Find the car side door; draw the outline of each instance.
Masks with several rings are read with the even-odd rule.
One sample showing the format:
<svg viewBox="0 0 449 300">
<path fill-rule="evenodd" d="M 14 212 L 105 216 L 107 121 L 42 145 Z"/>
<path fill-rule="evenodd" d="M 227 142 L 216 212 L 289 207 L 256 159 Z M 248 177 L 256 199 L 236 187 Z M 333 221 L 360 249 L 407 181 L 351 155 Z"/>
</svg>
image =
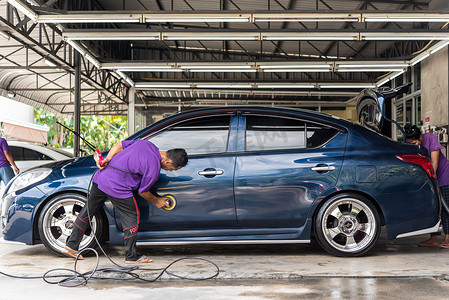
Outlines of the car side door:
<svg viewBox="0 0 449 300">
<path fill-rule="evenodd" d="M 240 228 L 298 228 L 304 225 L 311 206 L 313 202 L 336 184 L 340 171 L 343 159 L 346 140 L 346 133 L 330 126 L 296 118 L 275 116 L 257 115 L 245 115 L 245 126 L 240 126 L 241 131 L 244 131 L 244 150 L 237 155 L 235 175 L 235 196 L 238 224 Z"/>
<path fill-rule="evenodd" d="M 184 148 L 190 157 L 187 166 L 177 171 L 172 172 L 161 170 L 159 179 L 153 186 L 151 192 L 160 196 L 169 194 L 175 197 L 177 205 L 173 210 L 167 211 L 159 208 L 141 198 L 138 202 L 141 214 L 139 229 L 141 237 L 146 232 L 177 230 L 212 229 L 216 228 L 223 229 L 236 227 L 236 217 L 234 201 L 233 182 L 235 159 L 235 154 L 229 150 L 235 147 L 235 136 L 231 133 L 236 131 L 236 121 L 230 114 L 200 117 L 180 122 L 152 136 L 148 139 L 152 142 L 161 150 L 168 150 L 174 148 Z"/>
</svg>

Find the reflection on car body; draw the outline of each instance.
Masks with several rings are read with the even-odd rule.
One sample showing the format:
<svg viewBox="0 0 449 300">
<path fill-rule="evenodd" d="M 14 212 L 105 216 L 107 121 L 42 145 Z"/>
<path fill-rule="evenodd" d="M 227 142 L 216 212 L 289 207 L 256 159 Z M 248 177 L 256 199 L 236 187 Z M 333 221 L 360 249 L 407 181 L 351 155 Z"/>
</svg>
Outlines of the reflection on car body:
<svg viewBox="0 0 449 300">
<path fill-rule="evenodd" d="M 182 113 L 166 118 L 133 135 L 128 139 L 148 139 L 162 149 L 185 148 L 189 155 L 189 165 L 170 174 L 162 170 L 158 181 L 151 191 L 159 195 L 170 194 L 176 196 L 177 206 L 173 211 L 158 210 L 154 205 L 139 198 L 138 203 L 141 214 L 138 242 L 144 244 L 201 243 L 306 243 L 315 238 L 325 250 L 335 255 L 348 256 L 362 255 L 372 248 L 378 238 L 381 226 L 385 224 L 388 238 L 434 231 L 439 225 L 438 186 L 426 171 L 426 165 L 413 163 L 401 159 L 406 153 L 420 158 L 423 150 L 416 146 L 398 143 L 356 124 L 331 116 L 304 110 L 269 108 L 234 107 L 199 110 Z M 85 201 L 90 178 L 95 170 L 94 159 L 90 156 L 51 164 L 29 171 L 32 176 L 23 175 L 16 178 L 3 199 L 2 229 L 5 240 L 31 244 L 42 242 L 51 251 L 58 253 L 64 245 L 74 218 Z M 123 235 L 120 221 L 111 204 L 106 203 L 103 210 L 94 218 L 94 228 L 85 235 L 82 246 L 86 247 L 94 245 L 93 233 L 108 240 L 112 244 L 123 244 Z M 33 205 L 33 211 L 22 216 L 19 226 L 16 216 L 22 209 L 22 203 Z"/>
</svg>

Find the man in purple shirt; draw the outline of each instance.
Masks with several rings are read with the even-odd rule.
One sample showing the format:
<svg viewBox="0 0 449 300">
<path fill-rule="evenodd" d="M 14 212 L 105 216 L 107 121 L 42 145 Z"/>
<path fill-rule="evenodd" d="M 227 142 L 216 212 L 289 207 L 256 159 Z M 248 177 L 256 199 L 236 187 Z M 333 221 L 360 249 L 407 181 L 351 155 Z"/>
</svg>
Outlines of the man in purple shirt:
<svg viewBox="0 0 449 300">
<path fill-rule="evenodd" d="M 415 125 L 411 126 L 407 124 L 404 128 L 406 135 L 406 139 L 407 143 L 419 145 L 425 148 L 428 152 L 433 167 L 436 173 L 439 187 L 442 195 L 447 204 L 449 205 L 449 162 L 441 151 L 442 147 L 436 135 L 432 133 L 426 133 L 422 134 L 420 129 Z M 429 239 L 418 244 L 418 246 L 425 247 L 435 247 L 439 246 L 441 248 L 449 249 L 449 215 L 444 208 L 441 214 L 441 221 L 445 235 L 442 243 L 438 244 L 438 233 L 433 233 Z"/>
<path fill-rule="evenodd" d="M 0 138 L 0 181 L 4 181 L 3 182 L 6 186 L 10 180 L 15 176 L 14 172 L 17 174 L 19 173 L 19 169 L 16 165 L 10 150 L 9 146 L 4 138 Z M 15 171 L 10 167 L 13 166 L 14 170 Z"/>
<path fill-rule="evenodd" d="M 99 169 L 94 175 L 92 181 L 92 186 L 87 203 L 80 212 L 75 220 L 73 230 L 62 253 L 70 257 L 77 257 L 80 242 L 89 223 L 88 216 L 92 217 L 102 205 L 106 198 L 110 200 L 119 213 L 124 233 L 125 255 L 125 263 L 147 263 L 152 262 L 149 258 L 137 252 L 136 248 L 137 234 L 140 217 L 140 213 L 132 191 L 136 191 L 146 200 L 152 202 L 159 208 L 167 206 L 166 197 L 157 197 L 149 191 L 151 187 L 158 179 L 161 168 L 168 171 L 178 170 L 186 165 L 188 161 L 188 156 L 184 149 L 173 149 L 166 151 L 161 151 L 151 142 L 144 140 L 137 140 L 133 141 L 125 140 L 113 146 L 101 165 L 97 162 Z M 77 259 L 83 259 L 80 255 Z"/>
</svg>

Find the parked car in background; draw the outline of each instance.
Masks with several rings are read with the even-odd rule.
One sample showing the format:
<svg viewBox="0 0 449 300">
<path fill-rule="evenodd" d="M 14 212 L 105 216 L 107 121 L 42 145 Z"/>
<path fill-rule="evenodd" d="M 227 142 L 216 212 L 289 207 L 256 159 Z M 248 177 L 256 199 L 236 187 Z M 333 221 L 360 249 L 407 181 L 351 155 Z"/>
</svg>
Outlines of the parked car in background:
<svg viewBox="0 0 449 300">
<path fill-rule="evenodd" d="M 75 157 L 71 153 L 56 148 L 35 144 L 25 142 L 15 141 L 8 141 L 8 144 L 11 149 L 12 155 L 17 165 L 21 172 L 25 171 L 33 167 L 41 165 L 60 160 L 64 160 L 69 159 Z"/>
<path fill-rule="evenodd" d="M 140 216 L 138 243 L 150 244 L 241 243 L 307 243 L 314 239 L 330 254 L 342 256 L 359 256 L 370 250 L 378 239 L 382 225 L 386 225 L 386 234 L 388 239 L 437 231 L 439 224 L 439 192 L 432 166 L 423 149 L 418 146 L 400 143 L 361 126 L 333 116 L 305 110 L 293 109 L 242 107 L 225 107 L 185 112 L 166 118 L 131 136 L 131 140 L 141 139 L 151 141 L 161 149 L 184 148 L 189 155 L 189 164 L 176 172 L 161 171 L 159 179 L 152 188 L 152 192 L 159 195 L 172 194 L 178 203 L 172 211 L 160 209 L 136 195 Z M 1 229 L 5 240 L 30 245 L 42 242 L 53 253 L 59 253 L 71 232 L 75 218 L 84 205 L 92 175 L 97 168 L 92 155 L 45 165 L 20 174 L 9 186 L 2 201 Z M 102 210 L 93 218 L 92 229 L 85 232 L 80 248 L 95 246 L 94 235 L 109 240 L 109 244 L 123 244 L 123 232 L 121 222 L 111 203 L 106 202 Z"/>
<path fill-rule="evenodd" d="M 74 157 L 72 153 L 55 148 L 26 142 L 16 141 L 7 141 L 14 159 L 18 168 L 23 172 L 33 167 L 43 165 L 52 162 L 60 160 L 64 160 L 69 159 Z M 5 187 L 2 181 L 0 185 L 0 196 L 1 196 Z"/>
</svg>

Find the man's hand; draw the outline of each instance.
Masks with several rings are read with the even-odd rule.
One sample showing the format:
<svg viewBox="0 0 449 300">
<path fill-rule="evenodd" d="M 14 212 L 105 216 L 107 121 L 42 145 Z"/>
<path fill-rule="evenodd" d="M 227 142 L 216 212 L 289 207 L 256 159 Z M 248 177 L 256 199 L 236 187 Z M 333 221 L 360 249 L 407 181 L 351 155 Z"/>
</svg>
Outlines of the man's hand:
<svg viewBox="0 0 449 300">
<path fill-rule="evenodd" d="M 110 160 L 107 156 L 106 158 L 102 160 L 102 164 L 100 165 L 99 161 L 96 162 L 97 167 L 100 169 L 105 169 Z"/>
<path fill-rule="evenodd" d="M 144 192 L 138 194 L 147 201 L 153 202 L 158 208 L 169 207 L 169 206 L 166 201 L 169 199 L 166 197 L 158 197 L 154 195 L 150 192 Z"/>
<path fill-rule="evenodd" d="M 160 208 L 166 207 L 168 208 L 169 206 L 166 201 L 169 199 L 166 197 L 158 197 L 155 202 L 154 202 L 157 207 Z"/>
<path fill-rule="evenodd" d="M 19 168 L 16 166 L 14 166 L 14 170 L 16 175 L 18 175 L 20 172 Z"/>
</svg>

